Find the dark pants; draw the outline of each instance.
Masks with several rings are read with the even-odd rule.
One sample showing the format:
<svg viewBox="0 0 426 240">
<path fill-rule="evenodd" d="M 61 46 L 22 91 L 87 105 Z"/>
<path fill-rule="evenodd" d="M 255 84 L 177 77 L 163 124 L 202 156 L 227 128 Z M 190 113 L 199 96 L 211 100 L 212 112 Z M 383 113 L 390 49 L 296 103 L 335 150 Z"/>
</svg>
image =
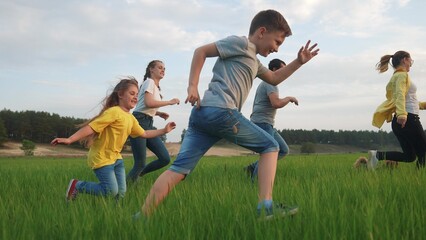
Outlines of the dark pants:
<svg viewBox="0 0 426 240">
<path fill-rule="evenodd" d="M 133 138 L 130 137 L 130 141 L 132 149 L 134 160 L 134 166 L 130 171 L 127 176 L 127 181 L 136 181 L 138 177 L 159 169 L 166 166 L 170 163 L 170 157 L 167 149 L 162 141 L 160 137 L 150 138 L 146 139 L 141 137 Z M 153 119 L 151 116 L 137 112 L 132 113 L 138 121 L 141 127 L 145 130 L 150 130 L 154 129 L 153 124 Z M 146 165 L 146 154 L 147 148 L 155 154 L 158 159 L 155 160 Z"/>
<path fill-rule="evenodd" d="M 392 121 L 392 129 L 399 142 L 403 152 L 392 151 L 384 152 L 377 152 L 377 158 L 380 160 L 389 160 L 401 162 L 413 162 L 417 159 L 417 167 L 425 167 L 426 140 L 426 136 L 420 121 L 418 115 L 408 113 L 407 121 L 403 129 L 400 124 L 397 123 L 397 118 L 395 115 Z"/>
</svg>

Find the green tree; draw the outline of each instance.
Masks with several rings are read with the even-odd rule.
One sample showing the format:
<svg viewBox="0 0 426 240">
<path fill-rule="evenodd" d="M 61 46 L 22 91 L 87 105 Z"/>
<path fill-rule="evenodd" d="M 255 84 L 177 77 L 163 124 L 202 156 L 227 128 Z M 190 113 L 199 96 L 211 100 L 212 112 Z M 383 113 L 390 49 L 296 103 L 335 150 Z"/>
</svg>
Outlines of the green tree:
<svg viewBox="0 0 426 240">
<path fill-rule="evenodd" d="M 19 148 L 24 151 L 25 156 L 32 156 L 34 155 L 34 151 L 36 147 L 34 142 L 33 142 L 29 140 L 24 139 L 22 142 L 22 146 Z"/>
<path fill-rule="evenodd" d="M 184 137 L 187 130 L 185 129 L 183 129 L 181 135 L 181 144 L 183 141 Z"/>
<path fill-rule="evenodd" d="M 161 141 L 164 143 L 166 143 L 167 139 L 167 134 L 164 134 L 160 136 Z"/>
<path fill-rule="evenodd" d="M 0 113 L 0 117 L 3 121 L 7 134 L 7 138 L 16 141 L 22 141 L 24 138 L 38 143 L 48 143 L 55 137 L 67 137 L 76 131 L 76 125 L 86 121 L 83 119 L 78 119 L 67 117 L 61 117 L 57 114 L 52 114 L 45 112 L 27 111 L 13 112 L 4 108 Z"/>
<path fill-rule="evenodd" d="M 7 132 L 5 127 L 4 124 L 3 120 L 0 117 L 0 146 L 2 146 L 7 140 Z"/>
<path fill-rule="evenodd" d="M 315 153 L 316 149 L 315 148 L 315 144 L 311 142 L 306 142 L 301 145 L 301 150 L 300 148 L 301 153 L 306 153 L 308 154 Z"/>
</svg>

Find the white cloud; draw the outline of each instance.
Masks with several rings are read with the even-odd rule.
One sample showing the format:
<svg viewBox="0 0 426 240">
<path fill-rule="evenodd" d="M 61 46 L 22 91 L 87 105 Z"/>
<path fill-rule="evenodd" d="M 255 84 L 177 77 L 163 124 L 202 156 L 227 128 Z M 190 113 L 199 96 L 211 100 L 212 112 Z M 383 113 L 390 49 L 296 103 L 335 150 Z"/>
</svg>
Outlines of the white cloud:
<svg viewBox="0 0 426 240">
<path fill-rule="evenodd" d="M 410 0 L 399 0 L 398 2 L 399 6 L 403 7 L 407 5 L 408 3 L 409 5 Z"/>
<path fill-rule="evenodd" d="M 351 35 L 357 37 L 367 37 L 374 33 L 384 25 L 388 24 L 390 20 L 386 13 L 389 8 L 388 1 L 384 0 L 370 0 L 368 1 L 330 1 L 328 5 L 329 10 L 322 12 L 321 25 L 325 27 L 325 29 L 334 34 L 341 35 Z"/>
<path fill-rule="evenodd" d="M 142 5 L 135 8 L 126 6 L 111 6 L 106 4 L 88 3 L 71 5 L 65 8 L 47 10 L 42 7 L 28 7 L 24 5 L 12 4 L 8 6 L 11 10 L 7 15 L 3 16 L 2 22 L 8 23 L 4 25 L 5 31 L 0 32 L 1 51 L 6 54 L 21 59 L 38 59 L 44 61 L 56 58 L 74 60 L 78 62 L 85 62 L 92 58 L 96 58 L 112 54 L 152 53 L 166 49 L 176 52 L 192 50 L 198 45 L 215 40 L 217 38 L 214 33 L 203 28 L 195 29 L 188 28 L 180 22 L 166 15 L 166 12 L 176 12 L 183 13 L 179 9 L 189 12 L 188 8 L 184 8 L 176 2 L 166 6 L 170 8 L 174 7 L 178 9 L 164 9 L 164 13 L 156 15 L 149 12 Z M 27 64 L 35 64 L 34 61 L 28 60 Z M 5 65 L 12 63 L 8 60 Z"/>
</svg>

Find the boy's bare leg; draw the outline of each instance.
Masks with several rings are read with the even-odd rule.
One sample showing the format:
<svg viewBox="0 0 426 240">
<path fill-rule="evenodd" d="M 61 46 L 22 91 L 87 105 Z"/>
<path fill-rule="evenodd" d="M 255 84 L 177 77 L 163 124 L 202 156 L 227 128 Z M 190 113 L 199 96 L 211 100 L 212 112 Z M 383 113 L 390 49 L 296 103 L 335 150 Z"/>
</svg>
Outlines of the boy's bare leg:
<svg viewBox="0 0 426 240">
<path fill-rule="evenodd" d="M 276 173 L 277 163 L 278 152 L 270 152 L 261 154 L 260 155 L 258 170 L 259 196 L 259 202 L 263 201 L 264 200 L 270 200 L 272 199 L 272 195 L 275 176 Z"/>
<path fill-rule="evenodd" d="M 164 171 L 156 180 L 151 189 L 144 203 L 141 208 L 142 212 L 145 216 L 150 216 L 161 202 L 171 191 L 178 183 L 184 179 L 184 175 L 179 173 L 174 172 L 169 170 Z"/>
</svg>

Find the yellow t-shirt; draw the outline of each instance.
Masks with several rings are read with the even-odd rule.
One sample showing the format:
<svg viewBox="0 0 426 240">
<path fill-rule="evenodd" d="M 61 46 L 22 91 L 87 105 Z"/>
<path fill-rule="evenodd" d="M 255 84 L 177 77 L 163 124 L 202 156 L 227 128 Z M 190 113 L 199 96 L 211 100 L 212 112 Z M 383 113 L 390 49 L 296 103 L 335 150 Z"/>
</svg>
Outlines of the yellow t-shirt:
<svg viewBox="0 0 426 240">
<path fill-rule="evenodd" d="M 142 135 L 144 133 L 144 129 L 139 124 L 135 117 L 130 113 L 123 110 L 117 105 L 106 110 L 98 117 L 88 124 L 98 135 L 91 146 L 88 155 L 88 164 L 92 169 L 96 169 L 108 165 L 114 164 L 117 159 L 122 159 L 121 152 L 124 145 L 129 135 L 135 137 Z"/>
</svg>

